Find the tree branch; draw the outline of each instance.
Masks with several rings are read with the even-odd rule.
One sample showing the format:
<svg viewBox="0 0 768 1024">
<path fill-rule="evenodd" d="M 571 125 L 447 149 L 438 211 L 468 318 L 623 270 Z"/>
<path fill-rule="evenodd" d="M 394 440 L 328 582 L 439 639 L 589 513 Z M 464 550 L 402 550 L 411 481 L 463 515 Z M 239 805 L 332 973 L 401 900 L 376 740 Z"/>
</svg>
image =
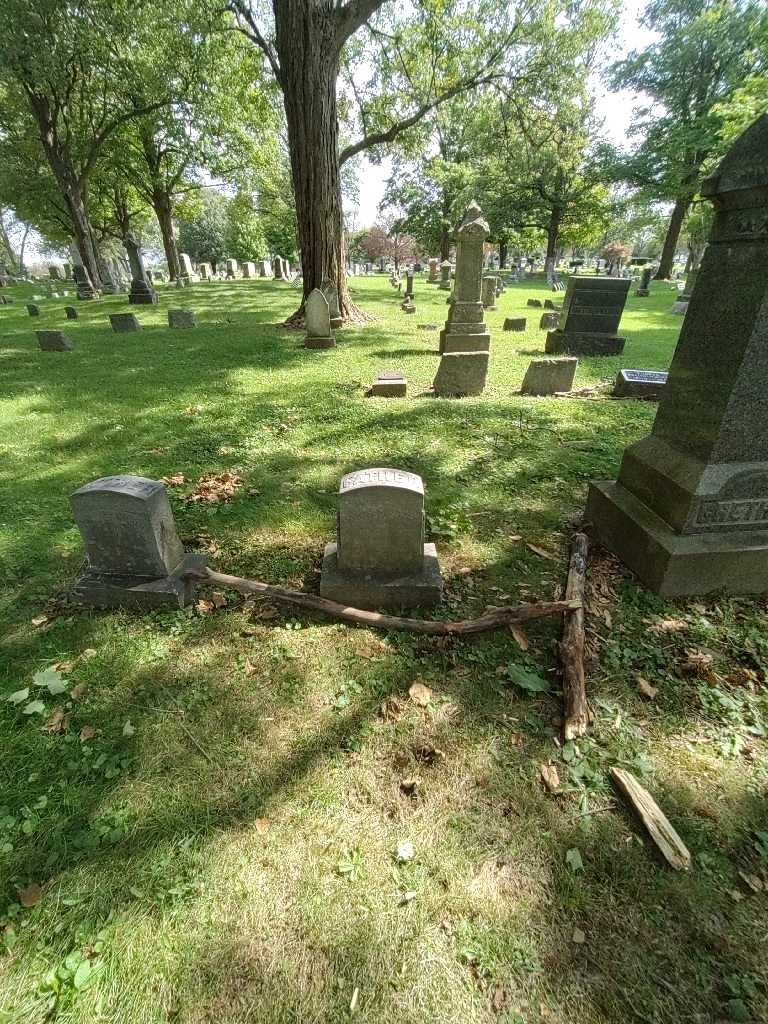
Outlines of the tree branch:
<svg viewBox="0 0 768 1024">
<path fill-rule="evenodd" d="M 277 55 L 273 47 L 263 35 L 246 0 L 229 0 L 229 8 L 247 27 L 239 26 L 239 31 L 246 36 L 265 54 L 278 84 L 282 89 L 282 75 Z"/>
<path fill-rule="evenodd" d="M 336 15 L 337 19 L 336 41 L 339 51 L 348 38 L 370 18 L 376 11 L 382 7 L 386 0 L 349 0 L 346 4 L 339 8 Z"/>
</svg>

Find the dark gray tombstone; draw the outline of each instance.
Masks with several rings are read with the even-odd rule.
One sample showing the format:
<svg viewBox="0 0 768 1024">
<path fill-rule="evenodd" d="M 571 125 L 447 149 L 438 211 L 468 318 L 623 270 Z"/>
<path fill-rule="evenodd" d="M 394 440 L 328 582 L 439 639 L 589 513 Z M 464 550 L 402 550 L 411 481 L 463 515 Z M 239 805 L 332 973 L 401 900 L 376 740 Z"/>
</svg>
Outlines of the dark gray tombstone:
<svg viewBox="0 0 768 1024">
<path fill-rule="evenodd" d="M 401 397 L 406 395 L 407 391 L 407 381 L 404 375 L 399 371 L 384 371 L 377 374 L 377 378 L 371 386 L 370 393 L 371 397 Z"/>
<path fill-rule="evenodd" d="M 157 294 L 148 280 L 140 247 L 137 240 L 129 233 L 124 239 L 123 243 L 127 253 L 131 274 L 131 282 L 128 300 L 130 304 L 155 304 L 158 300 Z"/>
<path fill-rule="evenodd" d="M 650 294 L 650 282 L 653 271 L 653 267 L 645 267 L 642 271 L 639 285 L 634 294 L 638 297 L 648 297 Z"/>
<path fill-rule="evenodd" d="M 542 308 L 542 301 L 538 299 L 532 298 L 527 299 L 527 306 L 534 308 Z"/>
<path fill-rule="evenodd" d="M 683 325 L 651 434 L 625 450 L 618 480 L 592 483 L 586 513 L 597 538 L 624 561 L 654 591 L 665 596 L 704 594 L 722 589 L 734 593 L 761 593 L 768 590 L 768 345 L 768 138 L 768 115 L 763 115 L 738 139 L 712 176 L 702 184 L 702 194 L 716 207 L 713 228 Z"/>
<path fill-rule="evenodd" d="M 527 369 L 521 388 L 521 395 L 545 396 L 571 391 L 578 363 L 578 359 L 574 357 L 552 359 L 539 359 L 531 361 Z"/>
<path fill-rule="evenodd" d="M 138 331 L 141 329 L 141 325 L 137 318 L 134 314 L 126 313 L 120 313 L 116 314 L 110 314 L 109 318 L 114 332 L 119 333 L 125 333 Z"/>
<path fill-rule="evenodd" d="M 668 378 L 668 373 L 664 371 L 621 369 L 617 377 L 613 392 L 614 396 L 624 398 L 634 398 L 652 400 L 660 399 Z"/>
<path fill-rule="evenodd" d="M 505 318 L 503 326 L 503 331 L 510 331 L 521 332 L 526 330 L 527 324 L 527 318 L 523 317 L 521 318 Z"/>
<path fill-rule="evenodd" d="M 76 308 L 71 306 L 64 307 L 65 314 L 67 319 L 71 320 L 75 320 L 79 319 L 79 314 Z"/>
<path fill-rule="evenodd" d="M 177 329 L 185 329 L 197 327 L 198 323 L 196 315 L 193 311 L 186 309 L 168 309 L 168 323 L 170 328 Z"/>
<path fill-rule="evenodd" d="M 415 474 L 388 468 L 373 468 L 347 474 L 340 483 L 336 542 L 326 546 L 319 589 L 322 596 L 349 605 L 365 608 L 394 608 L 404 606 L 432 605 L 440 601 L 442 582 L 435 546 L 424 541 L 424 491 L 422 479 Z"/>
<path fill-rule="evenodd" d="M 56 330 L 35 331 L 39 346 L 42 351 L 69 351 L 74 347 L 72 341 L 66 337 L 62 331 Z"/>
<path fill-rule="evenodd" d="M 557 328 L 560 320 L 560 312 L 546 312 L 541 315 L 539 326 L 540 329 L 553 330 Z"/>
<path fill-rule="evenodd" d="M 548 334 L 545 345 L 545 352 L 553 354 L 563 353 L 593 355 L 616 355 L 624 349 L 625 339 L 617 335 L 631 281 L 627 279 L 604 278 L 598 281 L 591 277 L 570 277 L 560 321 L 562 325 Z"/>
<path fill-rule="evenodd" d="M 36 317 L 40 315 L 40 307 L 35 304 L 27 304 L 26 306 L 29 316 Z"/>
<path fill-rule="evenodd" d="M 182 607 L 192 599 L 195 584 L 184 574 L 204 569 L 205 555 L 185 554 L 177 532 L 163 483 L 142 477 L 122 475 L 98 479 L 80 488 L 70 497 L 73 513 L 86 547 L 87 569 L 75 584 L 73 595 L 80 603 L 102 607 L 124 606 L 137 608 Z"/>
<path fill-rule="evenodd" d="M 75 264 L 73 267 L 73 278 L 76 285 L 77 299 L 84 301 L 91 300 L 96 298 L 96 293 L 87 270 L 82 264 Z"/>
</svg>

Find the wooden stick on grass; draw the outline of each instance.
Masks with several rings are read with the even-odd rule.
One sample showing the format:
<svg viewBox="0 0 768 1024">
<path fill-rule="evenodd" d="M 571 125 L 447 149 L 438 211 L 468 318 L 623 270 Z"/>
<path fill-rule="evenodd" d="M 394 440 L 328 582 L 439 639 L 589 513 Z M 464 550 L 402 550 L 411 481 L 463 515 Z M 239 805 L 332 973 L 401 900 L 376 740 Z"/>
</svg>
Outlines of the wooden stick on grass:
<svg viewBox="0 0 768 1024">
<path fill-rule="evenodd" d="M 567 612 L 575 613 L 580 604 L 574 599 L 551 602 L 531 603 L 493 609 L 474 619 L 454 621 L 424 620 L 387 615 L 351 607 L 317 596 L 227 574 L 206 567 L 204 573 L 189 573 L 191 577 L 230 587 L 244 594 L 256 594 L 281 604 L 321 613 L 344 622 L 387 630 L 397 630 L 430 635 L 472 635 Z"/>
<path fill-rule="evenodd" d="M 570 562 L 565 594 L 566 601 L 575 602 L 575 610 L 565 616 L 560 651 L 564 700 L 564 740 L 570 740 L 585 736 L 591 721 L 591 715 L 587 701 L 584 664 L 585 630 L 584 621 L 584 597 L 587 565 L 588 541 L 584 533 L 576 532 L 572 540 Z"/>
<path fill-rule="evenodd" d="M 691 855 L 678 834 L 653 798 L 631 773 L 617 767 L 611 767 L 610 773 L 619 788 L 632 805 L 655 844 L 671 867 L 677 870 L 688 870 L 691 866 Z"/>
</svg>

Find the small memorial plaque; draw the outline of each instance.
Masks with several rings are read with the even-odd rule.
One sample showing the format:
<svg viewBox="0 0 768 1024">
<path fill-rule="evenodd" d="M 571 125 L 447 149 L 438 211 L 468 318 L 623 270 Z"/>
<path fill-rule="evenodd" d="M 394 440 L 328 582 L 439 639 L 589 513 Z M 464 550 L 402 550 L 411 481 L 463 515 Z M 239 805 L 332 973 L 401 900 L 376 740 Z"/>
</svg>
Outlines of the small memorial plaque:
<svg viewBox="0 0 768 1024">
<path fill-rule="evenodd" d="M 617 397 L 626 397 L 654 400 L 659 399 L 667 382 L 668 373 L 664 371 L 621 369 L 617 377 L 613 393 Z"/>
</svg>

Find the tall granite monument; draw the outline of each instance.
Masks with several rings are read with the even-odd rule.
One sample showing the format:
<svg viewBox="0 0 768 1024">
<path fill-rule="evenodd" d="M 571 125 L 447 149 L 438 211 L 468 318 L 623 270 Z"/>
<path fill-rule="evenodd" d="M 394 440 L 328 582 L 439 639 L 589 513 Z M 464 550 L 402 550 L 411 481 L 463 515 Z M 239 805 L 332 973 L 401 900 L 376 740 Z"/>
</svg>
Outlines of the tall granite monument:
<svg viewBox="0 0 768 1024">
<path fill-rule="evenodd" d="M 623 352 L 625 339 L 617 333 L 631 283 L 630 279 L 581 277 L 575 275 L 569 279 L 560 320 L 560 326 L 547 334 L 545 350 L 548 354 L 599 355 L 613 355 Z"/>
<path fill-rule="evenodd" d="M 714 225 L 692 295 L 651 434 L 625 450 L 617 482 L 593 482 L 590 488 L 586 515 L 597 538 L 620 557 L 653 591 L 666 596 L 702 594 L 722 588 L 734 593 L 768 592 L 768 265 L 768 115 L 763 115 L 738 139 L 712 176 L 703 183 L 702 194 L 715 205 Z"/>
</svg>

